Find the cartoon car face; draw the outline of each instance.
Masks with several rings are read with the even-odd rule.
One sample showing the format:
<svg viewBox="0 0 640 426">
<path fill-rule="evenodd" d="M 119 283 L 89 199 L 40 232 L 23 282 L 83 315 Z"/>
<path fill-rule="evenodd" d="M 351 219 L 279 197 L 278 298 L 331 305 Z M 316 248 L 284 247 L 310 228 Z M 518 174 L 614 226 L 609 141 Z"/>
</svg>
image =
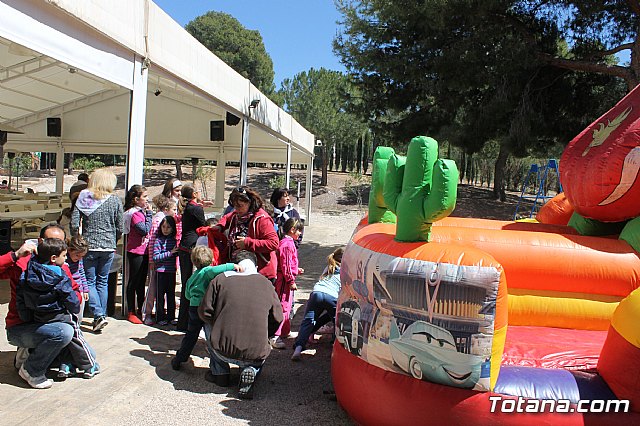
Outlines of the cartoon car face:
<svg viewBox="0 0 640 426">
<path fill-rule="evenodd" d="M 416 321 L 408 327 L 400 337 L 390 340 L 389 344 L 394 364 L 417 379 L 429 381 L 440 384 L 463 388 L 472 388 L 477 382 L 480 376 L 481 357 L 458 352 L 455 345 L 455 341 L 450 332 L 442 328 L 423 321 Z"/>
<path fill-rule="evenodd" d="M 363 338 L 363 327 L 360 320 L 361 316 L 361 309 L 358 303 L 352 300 L 350 300 L 343 303 L 338 314 L 337 328 L 336 337 L 341 344 L 350 352 L 357 355 L 361 355 L 362 349 L 364 343 Z"/>
</svg>

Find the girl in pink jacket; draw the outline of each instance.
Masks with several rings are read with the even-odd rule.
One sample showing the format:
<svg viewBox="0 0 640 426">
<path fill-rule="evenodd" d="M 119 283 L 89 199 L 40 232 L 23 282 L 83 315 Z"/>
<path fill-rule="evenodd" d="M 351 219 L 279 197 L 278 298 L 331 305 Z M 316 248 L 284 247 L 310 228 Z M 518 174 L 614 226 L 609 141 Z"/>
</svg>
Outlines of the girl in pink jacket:
<svg viewBox="0 0 640 426">
<path fill-rule="evenodd" d="M 285 349 L 286 347 L 283 338 L 289 336 L 290 332 L 290 313 L 293 305 L 294 297 L 294 290 L 297 289 L 295 281 L 296 276 L 304 272 L 303 268 L 298 268 L 298 262 L 297 249 L 294 242 L 298 240 L 303 230 L 303 224 L 298 218 L 289 218 L 279 230 L 280 241 L 278 252 L 278 261 L 277 276 L 275 286 L 276 292 L 280 298 L 284 319 L 274 337 L 271 341 L 272 346 L 277 349 Z"/>
</svg>

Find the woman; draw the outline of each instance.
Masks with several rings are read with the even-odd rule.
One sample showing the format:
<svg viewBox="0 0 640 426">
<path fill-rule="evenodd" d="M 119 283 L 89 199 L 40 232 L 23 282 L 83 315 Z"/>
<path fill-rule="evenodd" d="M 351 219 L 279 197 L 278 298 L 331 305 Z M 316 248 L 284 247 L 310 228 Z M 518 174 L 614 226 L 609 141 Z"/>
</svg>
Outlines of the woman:
<svg viewBox="0 0 640 426">
<path fill-rule="evenodd" d="M 123 207 L 121 201 L 113 192 L 117 183 L 117 177 L 108 169 L 97 169 L 90 177 L 87 189 L 81 191 L 73 209 L 70 227 L 72 235 L 82 234 L 89 245 L 89 250 L 83 261 L 90 296 L 89 303 L 94 316 L 93 331 L 99 333 L 107 325 L 106 314 L 108 295 L 108 278 L 116 247 L 117 240 L 121 237 L 123 230 Z"/>
<path fill-rule="evenodd" d="M 293 208 L 290 202 L 290 194 L 288 188 L 276 188 L 271 195 L 270 201 L 274 208 L 273 213 L 273 219 L 276 229 L 276 231 L 282 227 L 289 218 L 294 218 L 300 220 L 300 216 L 297 210 Z M 301 234 L 299 239 L 295 243 L 296 248 L 298 249 L 304 235 Z"/>
<path fill-rule="evenodd" d="M 199 199 L 199 192 L 189 185 L 183 185 L 181 192 L 181 199 L 178 211 L 181 215 L 182 233 L 179 243 L 179 249 L 178 253 L 180 265 L 181 281 L 182 287 L 180 299 L 180 306 L 178 320 L 176 327 L 177 331 L 186 331 L 188 323 L 188 314 L 189 302 L 185 295 L 186 284 L 193 272 L 193 265 L 191 259 L 191 250 L 196 244 L 198 237 L 196 229 L 205 225 L 204 211 Z"/>
<path fill-rule="evenodd" d="M 234 251 L 246 249 L 256 254 L 258 272 L 275 283 L 277 272 L 277 259 L 276 252 L 280 243 L 271 218 L 262 207 L 263 201 L 258 193 L 247 187 L 240 187 L 233 190 L 229 197 L 229 203 L 235 209 L 221 218 L 218 224 L 212 227 L 221 232 L 228 230 L 228 252 L 226 258 L 230 259 Z"/>
<path fill-rule="evenodd" d="M 182 182 L 176 178 L 170 178 L 165 184 L 163 188 L 162 195 L 175 201 L 176 205 L 179 203 L 180 196 L 182 188 Z"/>
</svg>

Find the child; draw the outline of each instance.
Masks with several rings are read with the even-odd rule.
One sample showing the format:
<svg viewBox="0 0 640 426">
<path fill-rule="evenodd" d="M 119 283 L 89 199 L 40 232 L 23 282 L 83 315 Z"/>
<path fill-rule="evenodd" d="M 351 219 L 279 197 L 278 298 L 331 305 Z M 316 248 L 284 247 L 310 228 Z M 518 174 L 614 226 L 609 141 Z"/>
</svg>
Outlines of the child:
<svg viewBox="0 0 640 426">
<path fill-rule="evenodd" d="M 80 306 L 78 295 L 72 288 L 71 279 L 62 270 L 67 255 L 67 246 L 63 240 L 52 238 L 46 238 L 38 246 L 38 254 L 32 257 L 22 277 L 16 290 L 18 312 L 22 321 L 39 323 L 64 322 L 73 326 L 74 334 L 71 341 L 60 354 L 63 363 L 57 377 L 65 378 L 75 373 L 75 369 L 71 370 L 69 363 L 71 362 L 83 370 L 83 377 L 89 379 L 99 373 L 100 369 L 95 357 L 95 353 L 86 341 L 78 325 L 77 316 Z M 25 378 L 21 369 L 20 375 Z"/>
<path fill-rule="evenodd" d="M 343 248 L 339 248 L 327 257 L 327 266 L 324 273 L 320 276 L 320 280 L 316 283 L 306 305 L 304 318 L 301 324 L 297 339 L 294 344 L 294 350 L 291 360 L 297 361 L 301 358 L 301 353 L 305 348 L 308 339 L 314 332 L 318 330 L 324 325 L 332 321 L 335 318 L 338 295 L 341 288 L 340 271 L 340 266 L 343 253 Z"/>
<path fill-rule="evenodd" d="M 165 216 L 175 217 L 176 202 L 171 198 L 166 197 L 162 193 L 152 199 L 158 213 L 153 216 L 151 228 L 149 235 L 148 251 L 149 257 L 149 279 L 147 292 L 142 310 L 143 320 L 146 325 L 152 325 L 154 322 L 152 313 L 156 301 L 157 285 L 155 264 L 153 260 L 153 249 L 160 224 Z"/>
<path fill-rule="evenodd" d="M 187 331 L 182 341 L 181 346 L 176 355 L 171 361 L 171 365 L 174 370 L 179 370 L 182 363 L 188 360 L 196 343 L 200 332 L 204 324 L 199 317 L 198 312 L 198 308 L 210 282 L 220 273 L 234 270 L 238 272 L 243 272 L 243 268 L 238 265 L 231 263 L 215 266 L 211 266 L 213 255 L 212 250 L 205 246 L 196 246 L 192 249 L 191 256 L 192 262 L 197 269 L 189 279 L 186 284 L 186 297 L 189 301 L 190 306 L 188 311 L 189 317 Z"/>
<path fill-rule="evenodd" d="M 290 312 L 292 308 L 294 299 L 294 292 L 297 288 L 295 281 L 296 275 L 304 273 L 303 269 L 298 267 L 298 262 L 297 249 L 294 242 L 299 238 L 303 230 L 304 225 L 299 219 L 293 218 L 289 218 L 279 230 L 280 241 L 278 252 L 278 261 L 277 276 L 275 285 L 275 289 L 281 301 L 283 311 L 284 319 L 275 335 L 271 340 L 272 346 L 277 349 L 284 349 L 286 346 L 282 338 L 287 337 L 290 333 Z"/>
<path fill-rule="evenodd" d="M 178 250 L 176 235 L 176 224 L 175 219 L 171 216 L 165 216 L 161 222 L 155 238 L 152 258 L 155 265 L 157 289 L 156 320 L 159 325 L 166 325 L 175 318 L 176 257 Z M 165 314 L 165 298 L 167 310 Z"/>
<path fill-rule="evenodd" d="M 142 324 L 141 318 L 145 292 L 145 286 L 148 270 L 148 244 L 152 218 L 153 213 L 148 202 L 148 193 L 144 186 L 135 184 L 131 187 L 125 196 L 124 233 L 128 235 L 126 244 L 128 268 L 128 282 L 126 292 L 126 302 L 128 310 L 127 319 L 134 324 Z M 138 315 L 136 315 L 136 298 L 138 307 Z"/>
<path fill-rule="evenodd" d="M 88 253 L 88 244 L 84 238 L 78 235 L 69 239 L 66 263 L 72 275 L 72 278 L 78 283 L 81 296 L 80 305 L 80 310 L 78 316 L 78 324 L 81 324 L 83 317 L 85 302 L 89 300 L 89 291 L 84 270 L 82 258 Z"/>
</svg>

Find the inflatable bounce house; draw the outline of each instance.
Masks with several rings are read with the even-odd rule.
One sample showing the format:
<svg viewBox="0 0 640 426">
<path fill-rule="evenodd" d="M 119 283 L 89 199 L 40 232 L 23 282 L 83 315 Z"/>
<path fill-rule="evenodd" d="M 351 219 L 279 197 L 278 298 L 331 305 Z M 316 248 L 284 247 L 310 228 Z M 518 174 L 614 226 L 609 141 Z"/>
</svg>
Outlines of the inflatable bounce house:
<svg viewBox="0 0 640 426">
<path fill-rule="evenodd" d="M 356 423 L 366 425 L 520 425 L 525 424 L 548 425 L 640 424 L 640 181 L 640 89 L 636 89 L 569 143 L 561 160 L 561 179 L 566 192 L 549 201 L 538 214 L 539 224 L 447 217 L 455 208 L 458 174 L 454 161 L 439 159 L 437 141 L 421 136 L 410 141 L 406 158 L 396 155 L 392 149 L 380 146 L 375 153 L 368 215 L 357 228 L 344 254 L 341 271 L 342 286 L 336 319 L 336 337 L 332 358 L 332 377 L 338 401 Z"/>
</svg>

